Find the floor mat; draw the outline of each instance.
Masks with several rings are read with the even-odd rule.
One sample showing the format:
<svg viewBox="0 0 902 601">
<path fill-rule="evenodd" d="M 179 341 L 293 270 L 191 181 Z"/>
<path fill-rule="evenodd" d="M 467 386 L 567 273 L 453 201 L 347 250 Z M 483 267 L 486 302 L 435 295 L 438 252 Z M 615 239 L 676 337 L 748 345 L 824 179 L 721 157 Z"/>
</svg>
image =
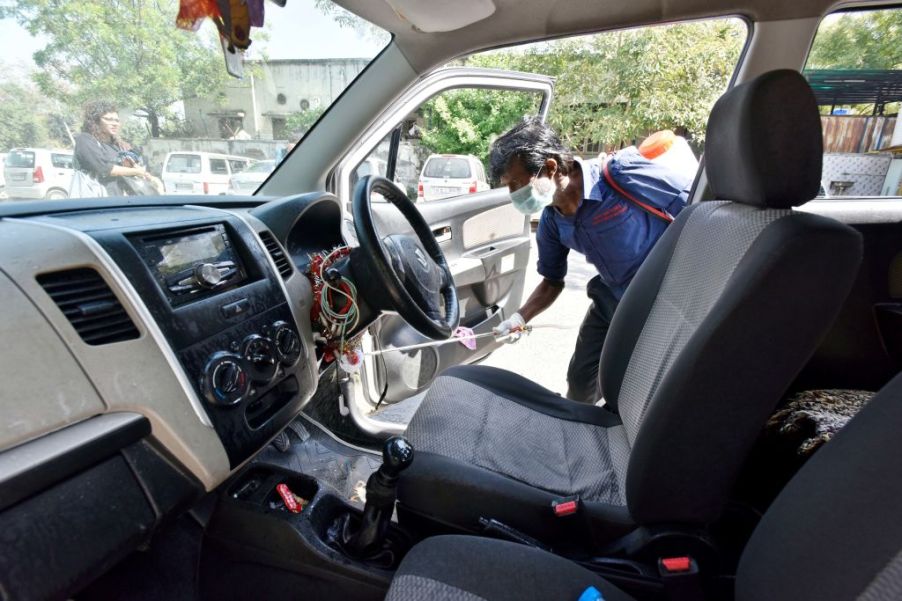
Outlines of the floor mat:
<svg viewBox="0 0 902 601">
<path fill-rule="evenodd" d="M 340 495 L 356 506 L 362 508 L 365 500 L 365 485 L 368 478 L 381 464 L 381 456 L 348 446 L 334 439 L 320 429 L 317 425 L 302 414 L 285 429 L 275 441 L 258 454 L 253 462 L 275 465 L 313 476 L 328 484 Z"/>
</svg>

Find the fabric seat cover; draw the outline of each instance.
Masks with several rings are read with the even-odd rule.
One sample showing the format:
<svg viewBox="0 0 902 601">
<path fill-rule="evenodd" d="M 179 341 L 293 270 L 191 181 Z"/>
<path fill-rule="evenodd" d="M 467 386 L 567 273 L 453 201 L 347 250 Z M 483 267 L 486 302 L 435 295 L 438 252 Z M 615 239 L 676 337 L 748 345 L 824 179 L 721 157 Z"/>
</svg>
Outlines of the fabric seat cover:
<svg viewBox="0 0 902 601">
<path fill-rule="evenodd" d="M 898 508 L 902 500 L 902 388 L 902 376 L 897 376 L 830 442 L 817 452 L 780 494 L 757 527 L 740 560 L 735 587 L 736 601 L 896 601 L 902 598 L 902 525 Z M 386 601 L 435 601 L 439 600 L 484 601 L 576 600 L 589 585 L 601 591 L 606 601 L 620 601 L 631 598 L 588 570 L 554 555 L 504 541 L 460 536 L 433 537 L 416 546 L 401 563 Z"/>
<path fill-rule="evenodd" d="M 708 524 L 720 515 L 736 475 L 764 421 L 829 328 L 850 288 L 861 258 L 861 239 L 853 229 L 825 217 L 790 210 L 817 194 L 821 171 L 822 133 L 814 95 L 799 72 L 784 70 L 768 73 L 731 90 L 716 103 L 709 120 L 705 156 L 711 186 L 719 199 L 688 207 L 662 236 L 624 295 L 610 328 L 600 365 L 600 381 L 610 410 L 580 405 L 510 373 L 479 366 L 455 368 L 438 377 L 405 432 L 417 451 L 417 459 L 400 481 L 399 498 L 404 515 L 420 515 L 464 530 L 477 531 L 480 516 L 494 518 L 539 537 L 563 535 L 549 508 L 550 499 L 579 494 L 606 538 L 618 537 L 636 524 L 667 523 Z"/>
</svg>

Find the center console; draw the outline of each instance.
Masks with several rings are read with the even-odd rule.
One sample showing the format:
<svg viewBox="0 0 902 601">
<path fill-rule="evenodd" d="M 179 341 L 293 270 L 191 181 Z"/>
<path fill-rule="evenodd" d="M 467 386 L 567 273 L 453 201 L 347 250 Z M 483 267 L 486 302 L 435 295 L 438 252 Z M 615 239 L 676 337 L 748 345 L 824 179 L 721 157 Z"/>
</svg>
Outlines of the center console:
<svg viewBox="0 0 902 601">
<path fill-rule="evenodd" d="M 256 233 L 240 217 L 226 212 L 187 207 L 173 210 L 136 209 L 69 217 L 67 225 L 77 226 L 101 244 L 126 275 L 151 314 L 188 377 L 224 447 L 233 469 L 254 454 L 295 416 L 316 385 L 303 363 L 312 357 L 311 342 L 301 338 L 280 276 Z"/>
<path fill-rule="evenodd" d="M 275 598 L 284 590 L 304 591 L 303 598 L 383 599 L 394 572 L 412 545 L 412 537 L 391 520 L 395 505 L 398 475 L 413 462 L 413 448 L 400 436 L 385 441 L 382 465 L 370 476 L 366 486 L 364 510 L 360 511 L 313 477 L 274 466 L 257 463 L 236 476 L 222 495 L 208 528 L 202 557 L 201 582 L 204 596 L 210 598 Z M 254 583 L 253 595 L 245 595 L 242 589 L 249 582 Z"/>
</svg>

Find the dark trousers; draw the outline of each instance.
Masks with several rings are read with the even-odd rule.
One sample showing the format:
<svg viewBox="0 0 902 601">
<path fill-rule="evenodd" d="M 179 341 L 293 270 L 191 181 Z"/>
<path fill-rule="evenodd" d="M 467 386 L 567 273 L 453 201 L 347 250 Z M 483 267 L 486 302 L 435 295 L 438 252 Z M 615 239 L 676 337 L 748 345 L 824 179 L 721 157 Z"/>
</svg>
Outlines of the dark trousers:
<svg viewBox="0 0 902 601">
<path fill-rule="evenodd" d="M 571 399 L 592 404 L 599 399 L 602 393 L 598 385 L 598 373 L 600 356 L 614 312 L 619 302 L 607 285 L 602 282 L 600 276 L 594 276 L 587 285 L 587 294 L 592 302 L 581 325 L 574 351 L 567 373 L 568 391 L 566 396 Z"/>
</svg>

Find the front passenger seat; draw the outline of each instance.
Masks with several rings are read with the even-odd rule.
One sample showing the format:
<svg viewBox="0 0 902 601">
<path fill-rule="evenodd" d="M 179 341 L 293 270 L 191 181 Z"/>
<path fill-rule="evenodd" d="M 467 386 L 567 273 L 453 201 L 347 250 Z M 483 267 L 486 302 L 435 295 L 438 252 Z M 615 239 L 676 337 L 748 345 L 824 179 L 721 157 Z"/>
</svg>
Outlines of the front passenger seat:
<svg viewBox="0 0 902 601">
<path fill-rule="evenodd" d="M 615 539 L 640 525 L 673 524 L 702 527 L 719 518 L 738 471 L 762 425 L 832 323 L 850 289 L 861 259 L 861 236 L 851 228 L 824 217 L 791 210 L 817 195 L 822 163 L 822 128 L 812 91 L 798 71 L 783 70 L 767 73 L 726 93 L 714 106 L 708 125 L 705 155 L 710 185 L 719 200 L 697 204 L 683 211 L 661 238 L 627 290 L 613 319 L 599 367 L 606 402 L 620 413 L 567 400 L 514 373 L 478 366 L 451 368 L 438 377 L 405 432 L 417 450 L 417 459 L 400 481 L 399 495 L 401 519 L 424 518 L 466 531 L 479 531 L 479 517 L 494 518 L 548 542 L 572 537 L 552 515 L 551 500 L 578 494 L 594 527 L 597 544 Z"/>
</svg>

